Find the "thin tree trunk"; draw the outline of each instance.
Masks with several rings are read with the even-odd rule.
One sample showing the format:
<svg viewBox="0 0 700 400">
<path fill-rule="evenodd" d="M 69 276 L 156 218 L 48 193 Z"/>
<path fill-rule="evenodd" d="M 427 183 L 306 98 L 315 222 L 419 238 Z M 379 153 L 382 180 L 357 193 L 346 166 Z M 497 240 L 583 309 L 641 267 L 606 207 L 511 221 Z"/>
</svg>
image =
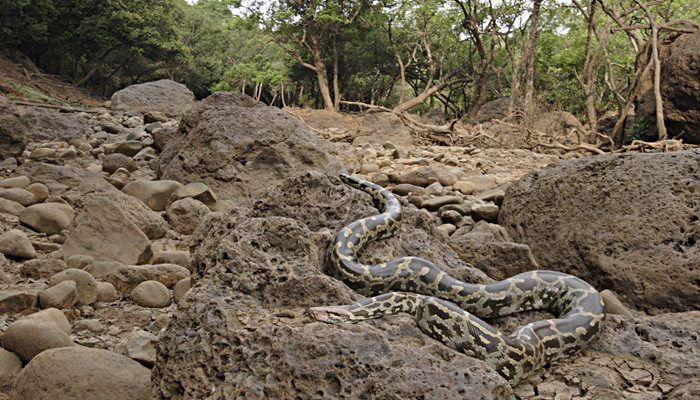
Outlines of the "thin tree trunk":
<svg viewBox="0 0 700 400">
<path fill-rule="evenodd" d="M 81 79 L 77 82 L 75 84 L 76 87 L 80 87 L 86 83 L 97 71 L 102 65 L 105 61 L 109 54 L 117 48 L 115 47 L 107 50 L 102 56 L 95 64 L 91 70 Z"/>
<path fill-rule="evenodd" d="M 534 88 L 535 66 L 535 57 L 536 41 L 539 34 L 538 23 L 541 4 L 542 0 L 534 0 L 530 26 L 529 31 L 527 47 L 523 56 L 526 61 L 525 103 L 528 105 L 532 105 L 534 98 Z"/>
<path fill-rule="evenodd" d="M 340 94 L 338 81 L 339 69 L 339 54 L 338 50 L 337 45 L 338 34 L 336 33 L 333 38 L 333 58 L 334 56 L 333 65 L 333 84 L 334 102 L 333 107 L 335 111 L 339 111 L 340 99 Z"/>
</svg>

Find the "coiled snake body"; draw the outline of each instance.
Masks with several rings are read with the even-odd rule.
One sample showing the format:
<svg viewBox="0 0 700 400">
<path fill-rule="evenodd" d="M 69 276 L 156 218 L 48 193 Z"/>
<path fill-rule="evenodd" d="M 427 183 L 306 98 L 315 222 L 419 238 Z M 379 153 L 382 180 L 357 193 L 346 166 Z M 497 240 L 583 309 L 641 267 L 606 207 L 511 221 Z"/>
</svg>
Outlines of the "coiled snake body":
<svg viewBox="0 0 700 400">
<path fill-rule="evenodd" d="M 400 312 L 407 312 L 413 315 L 420 329 L 429 336 L 456 350 L 484 361 L 514 386 L 522 379 L 548 362 L 575 354 L 589 344 L 599 333 L 604 315 L 604 307 L 599 294 L 591 285 L 573 276 L 553 271 L 534 271 L 523 273 L 502 281 L 488 284 L 469 284 L 453 278 L 428 261 L 417 257 L 402 257 L 377 265 L 365 265 L 358 262 L 356 255 L 368 242 L 390 236 L 399 228 L 403 213 L 401 205 L 391 192 L 375 184 L 342 174 L 340 179 L 347 184 L 371 194 L 381 214 L 354 221 L 342 229 L 331 243 L 327 257 L 328 272 L 361 294 L 367 296 L 376 296 L 355 304 L 325 307 L 313 307 L 308 310 L 312 318 L 329 323 L 354 322 Z M 519 327 L 508 337 L 480 319 L 498 317 L 521 311 L 548 309 L 559 318 L 538 321 Z"/>
</svg>

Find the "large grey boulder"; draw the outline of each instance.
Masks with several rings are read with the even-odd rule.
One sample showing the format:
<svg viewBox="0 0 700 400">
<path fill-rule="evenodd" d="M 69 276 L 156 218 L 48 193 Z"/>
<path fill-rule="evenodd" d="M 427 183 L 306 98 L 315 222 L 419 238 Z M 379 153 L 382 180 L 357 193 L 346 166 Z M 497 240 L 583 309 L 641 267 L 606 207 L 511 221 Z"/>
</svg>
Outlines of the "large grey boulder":
<svg viewBox="0 0 700 400">
<path fill-rule="evenodd" d="M 398 315 L 375 321 L 333 326 L 313 321 L 303 312 L 309 306 L 347 303 L 361 298 L 344 284 L 323 273 L 322 261 L 332 233 L 353 220 L 375 212 L 369 196 L 318 173 L 308 173 L 283 182 L 282 189 L 273 188 L 230 212 L 209 214 L 193 235 L 194 252 L 192 262 L 193 286 L 180 301 L 167 329 L 160 336 L 159 350 L 152 377 L 155 399 L 181 396 L 261 399 L 267 398 L 447 398 L 502 399 L 514 398 L 511 389 L 503 379 L 483 363 L 452 350 L 423 334 L 408 315 Z M 369 246 L 363 258 L 376 261 L 408 254 L 429 258 L 451 273 L 471 281 L 489 280 L 481 272 L 460 261 L 448 246 L 438 240 L 433 221 L 427 214 L 412 207 L 406 210 L 406 220 L 397 237 Z"/>
<path fill-rule="evenodd" d="M 114 93 L 111 98 L 111 111 L 119 113 L 124 113 L 135 112 L 143 114 L 149 112 L 161 112 L 171 117 L 180 116 L 187 110 L 195 105 L 195 100 L 194 95 L 185 85 L 166 79 L 140 84 L 130 86 Z"/>
<path fill-rule="evenodd" d="M 508 188 L 499 216 L 499 221 L 515 242 L 528 244 L 541 268 L 568 272 L 589 282 L 600 290 L 609 289 L 617 293 L 626 304 L 647 312 L 677 311 L 698 309 L 700 304 L 700 227 L 700 149 L 672 153 L 605 155 L 561 162 L 527 175 Z"/>
<path fill-rule="evenodd" d="M 329 143 L 320 139 L 305 124 L 284 111 L 271 107 L 242 94 L 226 93 L 214 93 L 183 116 L 177 133 L 165 143 L 159 166 L 159 178 L 173 180 L 184 183 L 201 182 L 209 186 L 219 198 L 238 203 L 280 182 L 286 177 L 306 171 L 312 170 L 335 174 L 342 168 L 333 155 L 334 149 Z"/>
</svg>

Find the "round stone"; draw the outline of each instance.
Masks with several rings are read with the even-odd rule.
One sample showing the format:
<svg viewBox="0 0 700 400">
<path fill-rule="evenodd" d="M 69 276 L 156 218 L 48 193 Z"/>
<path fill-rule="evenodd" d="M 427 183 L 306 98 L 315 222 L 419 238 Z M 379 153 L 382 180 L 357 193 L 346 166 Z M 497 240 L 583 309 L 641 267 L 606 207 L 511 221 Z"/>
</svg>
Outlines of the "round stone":
<svg viewBox="0 0 700 400">
<path fill-rule="evenodd" d="M 160 308 L 169 306 L 171 302 L 170 293 L 167 287 L 158 281 L 149 280 L 142 282 L 134 288 L 130 295 L 136 304 L 145 307 L 149 307 Z"/>
</svg>

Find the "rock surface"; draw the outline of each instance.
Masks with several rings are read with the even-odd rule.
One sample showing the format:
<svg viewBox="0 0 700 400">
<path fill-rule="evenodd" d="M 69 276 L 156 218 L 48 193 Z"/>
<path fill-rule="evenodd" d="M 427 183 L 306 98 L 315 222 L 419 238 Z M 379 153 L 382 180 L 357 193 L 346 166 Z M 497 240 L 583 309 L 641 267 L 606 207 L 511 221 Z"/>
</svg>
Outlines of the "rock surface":
<svg viewBox="0 0 700 400">
<path fill-rule="evenodd" d="M 24 363 L 28 363 L 37 355 L 46 350 L 54 348 L 73 346 L 73 342 L 65 332 L 55 324 L 39 320 L 27 319 L 21 319 L 10 324 L 5 331 L 3 337 L 3 345 L 6 349 L 15 353 Z"/>
<path fill-rule="evenodd" d="M 313 170 L 335 173 L 340 170 L 340 164 L 334 159 L 332 146 L 321 140 L 304 124 L 282 110 L 269 107 L 246 96 L 238 94 L 215 93 L 184 115 L 175 139 L 166 144 L 160 162 L 160 178 L 174 180 L 184 183 L 203 182 L 215 191 L 219 197 L 239 203 L 251 196 L 261 192 L 266 188 L 277 183 L 291 171 L 299 172 Z"/>
<path fill-rule="evenodd" d="M 663 101 L 664 120 L 669 138 L 679 136 L 687 143 L 700 144 L 700 111 L 697 106 L 700 101 L 700 70 L 698 66 L 700 49 L 700 32 L 686 34 L 672 33 L 661 38 L 658 45 L 661 70 L 660 90 Z M 644 121 L 652 137 L 656 137 L 656 118 L 655 103 L 653 91 L 653 71 L 642 81 L 639 86 L 639 95 L 636 102 L 636 117 Z M 643 49 L 641 55 L 647 52 Z"/>
<path fill-rule="evenodd" d="M 36 357 L 22 370 L 14 384 L 11 396 L 18 399 L 57 400 L 81 399 L 94 400 L 149 399 L 150 383 L 149 370 L 138 363 L 124 356 L 104 350 L 77 346 L 73 347 L 49 350 Z"/>
<path fill-rule="evenodd" d="M 167 116 L 180 116 L 184 112 L 195 105 L 194 95 L 185 85 L 169 80 L 159 80 L 157 81 L 134 85 L 128 87 L 114 93 L 111 98 L 111 109 L 116 112 L 121 113 L 136 112 L 140 113 L 153 112 L 159 112 L 163 113 Z"/>
<path fill-rule="evenodd" d="M 229 214 L 211 213 L 195 233 L 196 249 L 193 255 L 193 273 L 198 281 L 179 303 L 175 318 L 162 336 L 154 373 L 154 396 L 160 398 L 183 395 L 189 397 L 211 396 L 256 398 L 285 397 L 314 398 L 358 398 L 370 394 L 375 398 L 392 397 L 406 398 L 431 397 L 512 398 L 511 389 L 502 378 L 480 362 L 453 351 L 422 334 L 410 317 L 404 315 L 353 325 L 333 326 L 311 321 L 303 314 L 306 307 L 321 304 L 342 304 L 359 297 L 344 285 L 322 273 L 322 261 L 330 235 L 321 226 L 335 230 L 364 213 L 374 212 L 368 196 L 313 172 L 288 181 L 282 186 L 300 188 L 292 195 L 282 196 L 275 189 Z M 425 214 L 414 210 L 406 212 L 409 223 L 402 225 L 401 240 L 390 239 L 368 249 L 367 258 L 389 258 L 397 253 L 421 253 L 442 265 L 451 261 L 451 272 L 464 278 L 486 279 L 482 274 L 459 261 L 449 248 L 437 241 L 423 229 L 434 230 Z M 210 391 L 215 376 L 222 376 L 212 395 Z M 340 204 L 353 203 L 350 212 Z M 190 378 L 203 368 L 199 378 Z"/>
<path fill-rule="evenodd" d="M 589 282 L 601 290 L 607 288 L 615 291 L 628 306 L 654 313 L 697 309 L 700 302 L 700 249 L 698 243 L 700 236 L 700 149 L 661 154 L 638 154 L 597 156 L 563 162 L 528 175 L 508 189 L 498 221 L 516 242 L 528 244 L 541 267 L 571 273 Z"/>
<path fill-rule="evenodd" d="M 105 197 L 98 197 L 86 205 L 84 209 L 76 218 L 76 226 L 61 248 L 63 258 L 68 259 L 72 256 L 80 254 L 92 256 L 96 261 L 117 261 L 127 264 L 138 264 L 146 261 L 152 256 L 151 243 L 147 236 L 134 224 L 128 219 L 118 205 Z"/>
<path fill-rule="evenodd" d="M 25 142 L 26 132 L 26 128 L 23 124 L 19 116 L 17 108 L 8 100 L 4 96 L 0 96 L 0 161 L 10 157 L 15 157 L 21 155 L 26 146 Z"/>
</svg>

